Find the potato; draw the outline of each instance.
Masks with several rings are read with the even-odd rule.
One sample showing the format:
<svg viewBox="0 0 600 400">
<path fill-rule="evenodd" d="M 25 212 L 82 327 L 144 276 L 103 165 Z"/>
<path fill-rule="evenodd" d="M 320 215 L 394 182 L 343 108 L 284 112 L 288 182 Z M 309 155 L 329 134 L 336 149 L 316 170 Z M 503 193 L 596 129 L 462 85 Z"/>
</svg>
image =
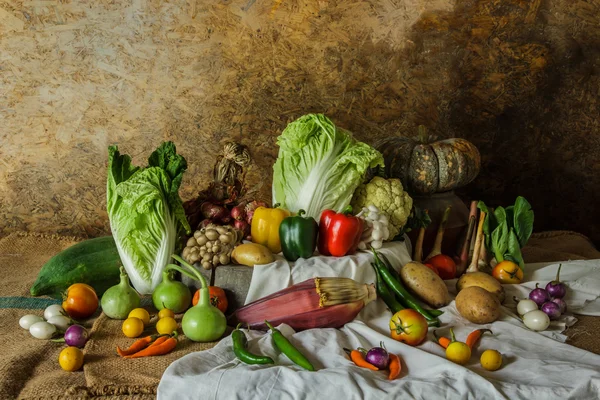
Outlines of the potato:
<svg viewBox="0 0 600 400">
<path fill-rule="evenodd" d="M 460 314 L 471 322 L 478 324 L 485 324 L 493 322 L 500 317 L 500 309 L 501 307 L 497 297 L 488 291 L 478 286 L 470 286 L 460 291 L 455 300 L 456 302 L 456 307 Z"/>
<path fill-rule="evenodd" d="M 237 263 L 242 265 L 251 266 L 270 263 L 274 261 L 274 256 L 268 248 L 262 245 L 254 243 L 246 243 L 235 247 L 230 257 Z"/>
<path fill-rule="evenodd" d="M 504 289 L 500 283 L 496 279 L 490 275 L 483 272 L 473 272 L 462 275 L 456 284 L 456 288 L 458 292 L 459 292 L 468 287 L 475 286 L 480 287 L 495 295 L 498 299 L 501 304 L 504 301 L 505 295 Z"/>
<path fill-rule="evenodd" d="M 437 308 L 447 305 L 450 301 L 450 297 L 446 285 L 443 280 L 430 269 L 421 263 L 413 262 L 409 262 L 401 268 L 399 273 L 403 284 L 419 298 L 432 307 Z"/>
</svg>

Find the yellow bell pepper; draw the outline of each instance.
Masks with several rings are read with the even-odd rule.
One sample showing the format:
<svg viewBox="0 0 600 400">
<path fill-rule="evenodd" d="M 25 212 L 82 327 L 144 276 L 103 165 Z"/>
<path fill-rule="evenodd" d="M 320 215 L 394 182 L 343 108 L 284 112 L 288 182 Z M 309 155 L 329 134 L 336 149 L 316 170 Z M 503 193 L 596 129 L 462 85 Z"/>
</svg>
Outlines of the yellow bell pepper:
<svg viewBox="0 0 600 400">
<path fill-rule="evenodd" d="M 290 216 L 290 212 L 280 208 L 274 208 L 258 207 L 255 211 L 252 219 L 251 228 L 251 237 L 253 242 L 264 245 L 274 254 L 281 252 L 282 251 L 279 234 L 279 227 L 281 223 L 286 217 Z"/>
</svg>

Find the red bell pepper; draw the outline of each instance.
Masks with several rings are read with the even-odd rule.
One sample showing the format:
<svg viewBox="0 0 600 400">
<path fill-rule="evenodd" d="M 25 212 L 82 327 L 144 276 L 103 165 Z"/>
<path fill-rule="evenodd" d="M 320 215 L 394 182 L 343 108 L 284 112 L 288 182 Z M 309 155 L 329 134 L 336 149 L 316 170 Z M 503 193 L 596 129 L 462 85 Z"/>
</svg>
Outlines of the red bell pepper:
<svg viewBox="0 0 600 400">
<path fill-rule="evenodd" d="M 346 255 L 353 254 L 356 250 L 361 239 L 364 223 L 362 219 L 345 213 L 337 213 L 333 210 L 326 210 L 321 213 L 319 227 L 318 250 L 323 255 L 340 257 Z"/>
</svg>

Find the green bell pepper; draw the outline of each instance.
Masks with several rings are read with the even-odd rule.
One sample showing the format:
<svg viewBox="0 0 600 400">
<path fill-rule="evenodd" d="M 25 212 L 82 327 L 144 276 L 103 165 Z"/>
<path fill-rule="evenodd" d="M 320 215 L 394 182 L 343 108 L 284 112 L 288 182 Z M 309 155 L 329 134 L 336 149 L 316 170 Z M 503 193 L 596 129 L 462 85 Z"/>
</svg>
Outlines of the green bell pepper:
<svg viewBox="0 0 600 400">
<path fill-rule="evenodd" d="M 316 248 L 318 231 L 318 225 L 314 218 L 310 217 L 301 217 L 306 211 L 300 210 L 296 216 L 291 216 L 284 219 L 281 223 L 279 229 L 279 235 L 284 256 L 288 261 L 295 261 L 300 258 L 308 258 L 312 256 Z"/>
</svg>

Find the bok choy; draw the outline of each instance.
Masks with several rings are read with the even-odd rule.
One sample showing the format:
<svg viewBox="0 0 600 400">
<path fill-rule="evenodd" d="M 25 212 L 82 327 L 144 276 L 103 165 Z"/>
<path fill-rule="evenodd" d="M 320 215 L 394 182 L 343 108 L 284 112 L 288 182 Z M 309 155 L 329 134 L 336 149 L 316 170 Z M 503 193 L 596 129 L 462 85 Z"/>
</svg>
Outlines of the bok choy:
<svg viewBox="0 0 600 400">
<path fill-rule="evenodd" d="M 175 249 L 181 231 L 190 232 L 190 227 L 186 219 L 184 209 L 178 192 L 187 163 L 184 157 L 177 154 L 175 145 L 171 142 L 165 142 L 150 155 L 146 169 L 131 165 L 131 156 L 119 154 L 117 146 L 109 146 L 109 153 L 107 191 L 107 208 L 111 230 L 117 246 L 121 261 L 135 289 L 142 294 L 150 294 L 161 281 L 162 273 Z"/>
</svg>

